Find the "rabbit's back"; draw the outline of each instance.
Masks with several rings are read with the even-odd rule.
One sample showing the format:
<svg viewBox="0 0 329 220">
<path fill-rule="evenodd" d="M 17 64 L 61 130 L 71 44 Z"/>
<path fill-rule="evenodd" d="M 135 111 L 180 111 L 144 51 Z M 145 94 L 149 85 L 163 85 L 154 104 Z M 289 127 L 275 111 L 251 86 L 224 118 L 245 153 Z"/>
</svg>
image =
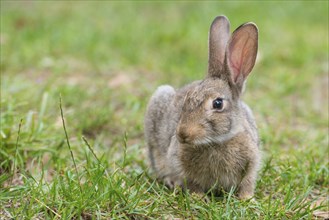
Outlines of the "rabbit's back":
<svg viewBox="0 0 329 220">
<path fill-rule="evenodd" d="M 148 105 L 146 113 L 144 122 L 145 132 L 145 136 L 148 147 L 150 163 L 157 176 L 164 176 L 168 171 L 167 166 L 166 155 L 173 135 L 175 130 L 175 126 L 174 121 L 169 121 L 168 115 L 173 115 L 172 119 L 174 119 L 172 108 L 173 102 L 176 92 L 170 85 L 164 85 L 159 87 L 154 93 L 151 98 Z"/>
<path fill-rule="evenodd" d="M 168 139 L 172 134 L 172 130 L 170 127 L 171 123 L 168 123 L 167 115 L 171 108 L 170 107 L 174 98 L 176 92 L 170 85 L 164 85 L 159 87 L 154 93 L 151 98 L 148 105 L 144 123 L 145 123 L 145 135 L 147 143 L 149 147 L 154 148 L 154 147 L 159 148 L 162 152 L 166 152 L 168 144 Z"/>
</svg>

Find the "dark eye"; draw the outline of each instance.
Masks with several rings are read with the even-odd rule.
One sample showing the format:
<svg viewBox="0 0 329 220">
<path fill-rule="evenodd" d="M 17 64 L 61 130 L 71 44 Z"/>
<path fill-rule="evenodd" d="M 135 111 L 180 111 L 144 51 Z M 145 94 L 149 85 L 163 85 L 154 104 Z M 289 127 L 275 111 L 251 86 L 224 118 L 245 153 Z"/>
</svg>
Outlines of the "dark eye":
<svg viewBox="0 0 329 220">
<path fill-rule="evenodd" d="M 223 110 L 224 104 L 224 102 L 222 98 L 218 98 L 214 100 L 213 103 L 213 108 L 219 110 Z"/>
</svg>

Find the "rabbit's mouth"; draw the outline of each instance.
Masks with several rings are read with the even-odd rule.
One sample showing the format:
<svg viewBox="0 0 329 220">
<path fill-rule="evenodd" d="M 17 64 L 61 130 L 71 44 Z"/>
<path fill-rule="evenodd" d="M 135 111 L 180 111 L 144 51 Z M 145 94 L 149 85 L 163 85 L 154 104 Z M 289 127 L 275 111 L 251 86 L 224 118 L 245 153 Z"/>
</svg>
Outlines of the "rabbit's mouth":
<svg viewBox="0 0 329 220">
<path fill-rule="evenodd" d="M 231 130 L 230 129 L 227 133 L 221 134 L 215 133 L 206 135 L 202 138 L 198 138 L 192 141 L 192 144 L 196 146 L 213 146 L 223 144 L 230 140 L 236 136 L 244 130 L 242 126 L 233 126 Z"/>
<path fill-rule="evenodd" d="M 180 132 L 176 134 L 176 137 L 178 141 L 180 144 L 184 144 L 198 146 L 212 146 L 225 143 L 234 137 L 239 133 L 242 131 L 240 129 L 236 129 L 234 130 L 229 132 L 225 134 L 219 134 L 212 136 L 208 136 L 206 135 L 202 137 L 200 137 L 200 133 L 198 136 L 190 136 L 187 134 L 183 132 Z"/>
<path fill-rule="evenodd" d="M 184 145 L 203 146 L 213 146 L 224 143 L 228 141 L 233 138 L 236 134 L 229 133 L 227 134 L 226 134 L 214 137 L 208 137 L 206 136 L 201 138 L 201 137 L 193 139 L 191 137 L 187 137 L 179 135 L 176 135 L 176 137 L 179 143 Z"/>
<path fill-rule="evenodd" d="M 202 139 L 199 139 L 195 140 L 193 144 L 199 146 L 203 146 L 207 145 L 208 146 L 212 146 L 225 143 L 226 142 L 233 138 L 233 137 L 237 135 L 238 134 L 232 133 L 228 133 L 226 134 L 214 137 L 206 137 Z"/>
</svg>

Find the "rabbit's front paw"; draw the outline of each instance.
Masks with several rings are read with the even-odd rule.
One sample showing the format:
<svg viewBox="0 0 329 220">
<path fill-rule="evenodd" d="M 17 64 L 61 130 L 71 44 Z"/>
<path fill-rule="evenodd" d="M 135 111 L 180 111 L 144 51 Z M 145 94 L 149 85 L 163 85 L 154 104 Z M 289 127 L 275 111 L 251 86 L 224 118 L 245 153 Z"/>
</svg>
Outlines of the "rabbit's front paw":
<svg viewBox="0 0 329 220">
<path fill-rule="evenodd" d="M 243 192 L 245 193 L 239 193 L 238 198 L 241 200 L 248 200 L 253 198 L 253 193 Z"/>
<path fill-rule="evenodd" d="M 176 187 L 182 187 L 182 182 L 178 179 L 176 179 L 172 177 L 165 177 L 164 180 L 165 185 L 169 188 L 172 189 Z"/>
</svg>

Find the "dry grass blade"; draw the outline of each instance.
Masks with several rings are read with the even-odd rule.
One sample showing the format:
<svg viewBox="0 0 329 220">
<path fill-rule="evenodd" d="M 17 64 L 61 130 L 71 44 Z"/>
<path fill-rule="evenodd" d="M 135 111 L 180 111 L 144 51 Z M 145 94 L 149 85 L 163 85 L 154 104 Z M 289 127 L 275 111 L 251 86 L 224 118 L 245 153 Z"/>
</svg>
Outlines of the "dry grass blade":
<svg viewBox="0 0 329 220">
<path fill-rule="evenodd" d="M 313 214 L 314 217 L 327 220 L 329 219 L 329 211 L 314 211 Z"/>
<path fill-rule="evenodd" d="M 59 218 L 61 219 L 61 215 L 56 212 L 48 206 L 36 198 L 34 198 L 36 201 L 45 207 Z"/>
</svg>

